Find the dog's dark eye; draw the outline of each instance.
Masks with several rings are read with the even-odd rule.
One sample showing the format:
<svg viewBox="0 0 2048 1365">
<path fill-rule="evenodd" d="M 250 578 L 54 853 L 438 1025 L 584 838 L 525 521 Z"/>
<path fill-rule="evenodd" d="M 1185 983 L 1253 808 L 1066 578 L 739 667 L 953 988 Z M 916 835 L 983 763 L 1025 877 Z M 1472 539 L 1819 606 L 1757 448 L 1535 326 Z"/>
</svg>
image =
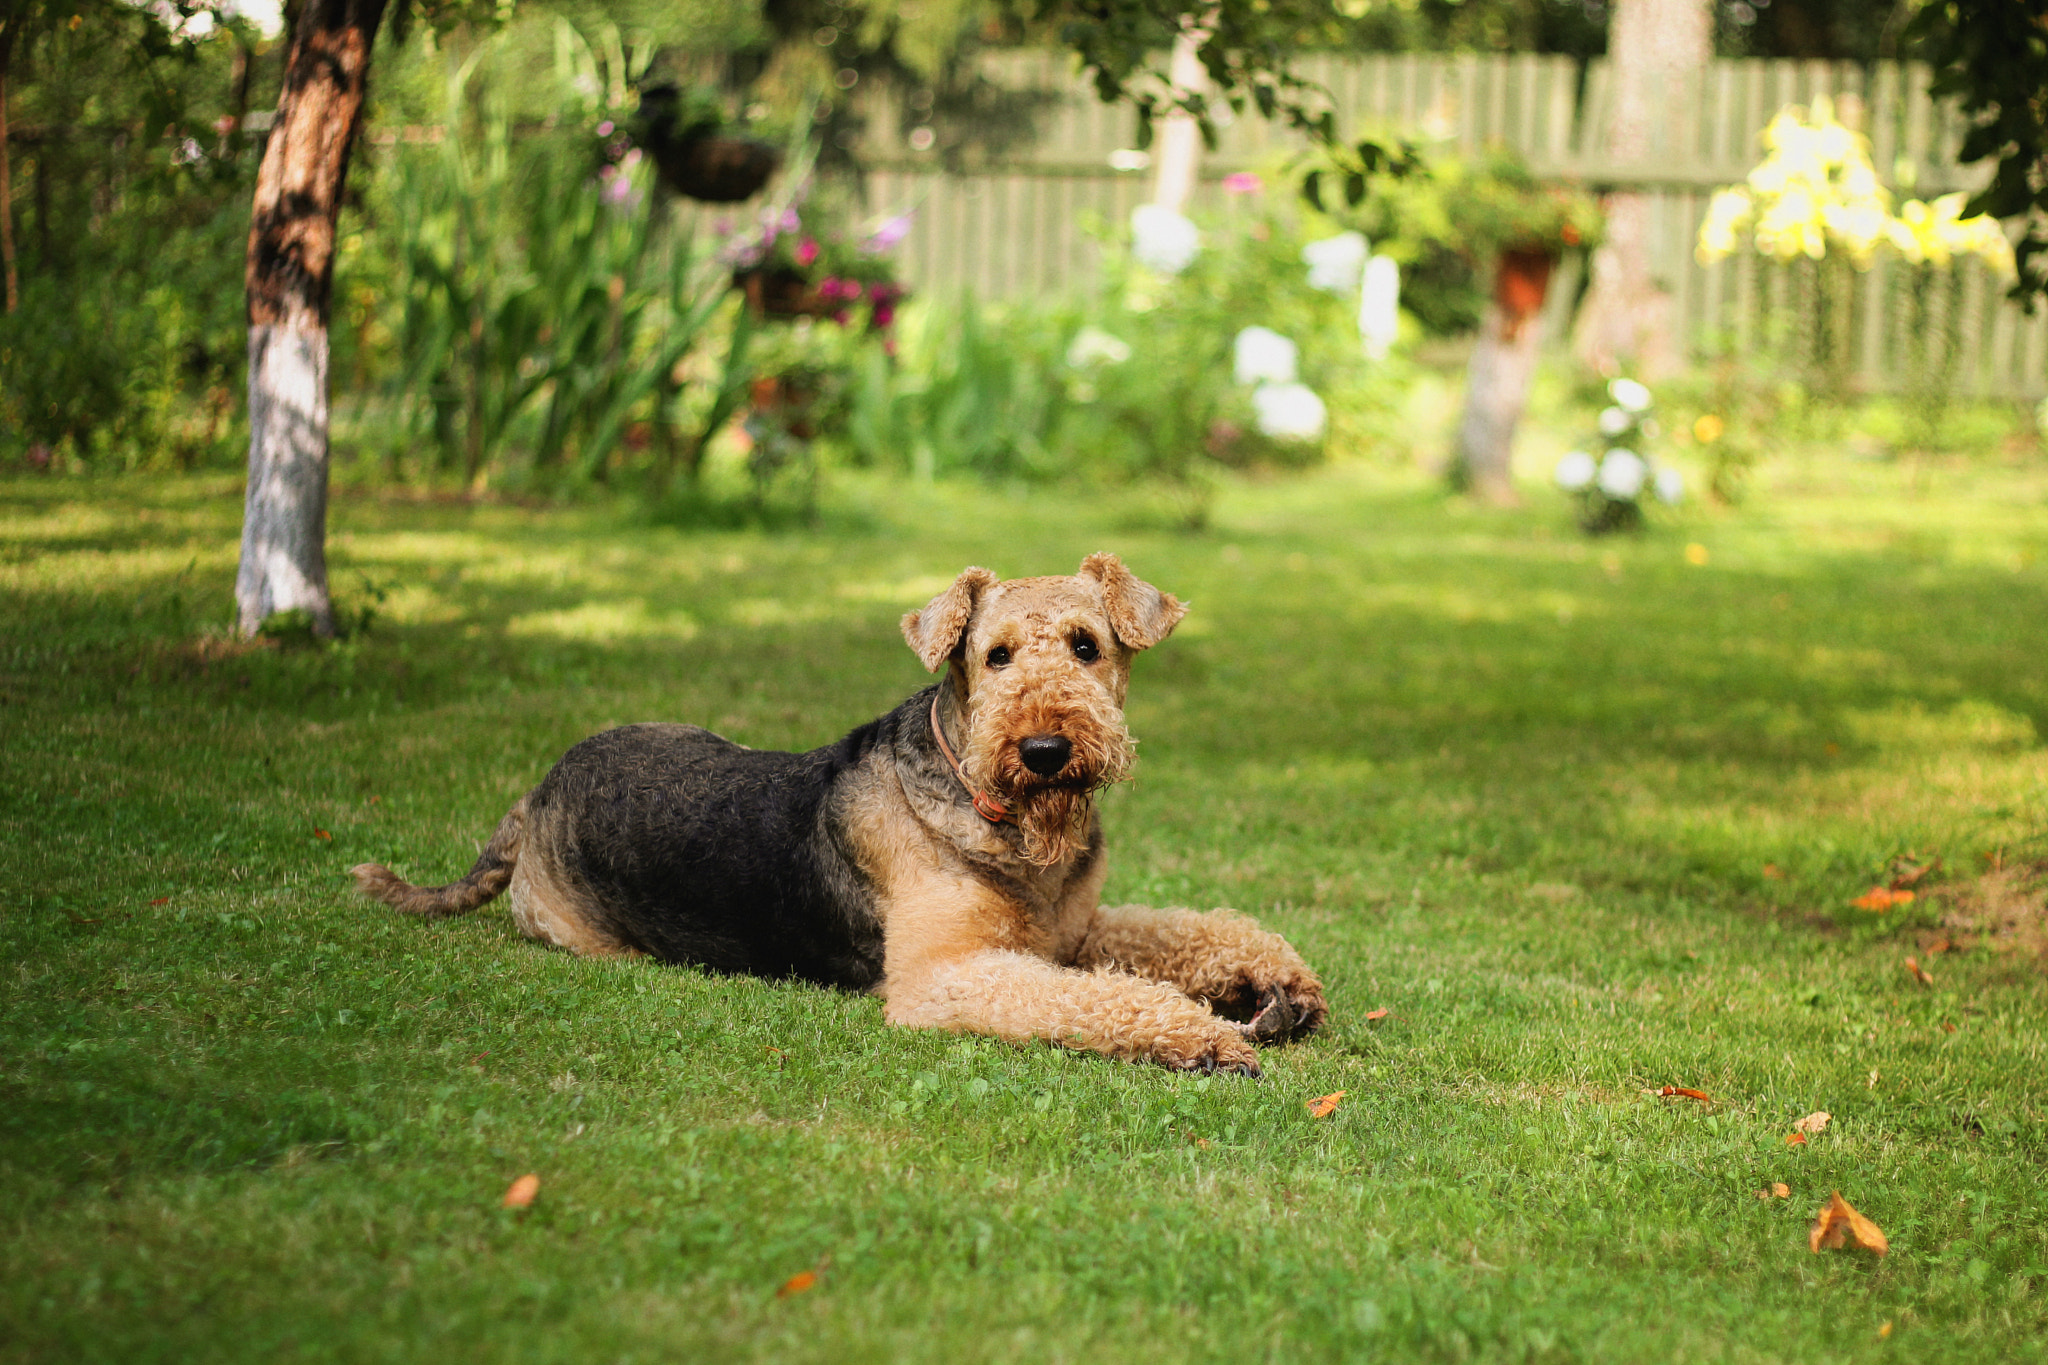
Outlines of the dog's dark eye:
<svg viewBox="0 0 2048 1365">
<path fill-rule="evenodd" d="M 1084 663 L 1092 663 L 1100 657 L 1098 646 L 1090 636 L 1083 634 L 1075 638 L 1072 645 L 1075 656 Z"/>
<path fill-rule="evenodd" d="M 1011 652 L 1007 647 L 999 646 L 990 651 L 986 658 L 987 667 L 1000 668 L 1008 665 L 1011 661 Z"/>
</svg>

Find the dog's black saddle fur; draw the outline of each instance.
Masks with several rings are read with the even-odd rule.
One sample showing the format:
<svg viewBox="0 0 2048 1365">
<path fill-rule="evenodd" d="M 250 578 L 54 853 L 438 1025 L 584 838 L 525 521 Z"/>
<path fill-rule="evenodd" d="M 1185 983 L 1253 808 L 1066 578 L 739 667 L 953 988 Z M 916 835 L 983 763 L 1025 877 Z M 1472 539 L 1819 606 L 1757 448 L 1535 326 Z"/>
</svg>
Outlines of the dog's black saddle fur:
<svg viewBox="0 0 2048 1365">
<path fill-rule="evenodd" d="M 662 959 L 767 977 L 792 977 L 862 991 L 881 979 L 884 944 L 873 889 L 842 837 L 845 822 L 835 807 L 852 789 L 840 779 L 867 763 L 905 758 L 922 768 L 940 762 L 927 720 L 935 689 L 927 689 L 832 744 L 804 753 L 751 750 L 697 726 L 639 723 L 601 733 L 572 747 L 528 797 L 527 830 L 554 843 L 562 870 L 589 890 L 597 923 L 624 944 Z"/>
</svg>

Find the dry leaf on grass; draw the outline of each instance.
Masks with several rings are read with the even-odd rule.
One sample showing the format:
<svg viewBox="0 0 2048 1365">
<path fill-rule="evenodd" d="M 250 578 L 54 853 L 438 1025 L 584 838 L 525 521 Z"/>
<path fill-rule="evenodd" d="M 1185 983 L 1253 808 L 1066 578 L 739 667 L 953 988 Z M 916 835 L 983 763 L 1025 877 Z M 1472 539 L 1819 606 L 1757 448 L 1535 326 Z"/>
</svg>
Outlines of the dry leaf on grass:
<svg viewBox="0 0 2048 1365">
<path fill-rule="evenodd" d="M 818 1276 L 815 1271 L 805 1270 L 790 1277 L 776 1290 L 777 1298 L 787 1298 L 809 1290 L 817 1284 Z"/>
<path fill-rule="evenodd" d="M 1320 1118 L 1326 1117 L 1334 1111 L 1348 1092 L 1341 1090 L 1305 1102 L 1312 1117 Z"/>
<path fill-rule="evenodd" d="M 1786 875 L 1783 870 L 1773 863 L 1765 863 L 1762 874 L 1766 879 L 1779 880 L 1786 880 Z"/>
<path fill-rule="evenodd" d="M 1682 1097 L 1694 1099 L 1706 1103 L 1711 1103 L 1711 1097 L 1705 1092 L 1695 1089 L 1667 1085 L 1658 1092 L 1660 1097 Z"/>
<path fill-rule="evenodd" d="M 1889 887 L 1878 886 L 1851 902 L 1857 908 L 1881 913 L 1896 905 L 1910 904 L 1916 897 L 1912 890 L 1895 890 Z"/>
<path fill-rule="evenodd" d="M 1789 1186 L 1782 1182 L 1775 1182 L 1769 1188 L 1756 1191 L 1756 1198 L 1760 1200 L 1767 1200 L 1772 1198 L 1783 1199 L 1789 1199 L 1790 1195 Z"/>
<path fill-rule="evenodd" d="M 329 831 L 316 827 L 313 832 L 315 837 L 323 841 L 331 842 L 333 837 Z"/>
<path fill-rule="evenodd" d="M 1932 975 L 1923 968 L 1915 957 L 1909 956 L 1904 959 L 1904 965 L 1911 975 L 1922 985 L 1931 986 L 1935 983 Z"/>
<path fill-rule="evenodd" d="M 1381 1008 L 1367 1012 L 1364 1017 L 1369 1023 L 1388 1017 L 1391 1013 L 1391 1009 Z"/>
<path fill-rule="evenodd" d="M 1827 1128 L 1831 1120 L 1831 1115 L 1825 1111 L 1815 1111 L 1797 1120 L 1793 1125 L 1795 1131 L 1808 1136 L 1818 1135 Z"/>
<path fill-rule="evenodd" d="M 1882 1257 L 1888 1253 L 1888 1240 L 1876 1224 L 1849 1205 L 1838 1192 L 1832 1192 L 1830 1202 L 1819 1211 L 1809 1234 L 1810 1250 L 1816 1254 L 1823 1248 L 1842 1248 L 1851 1244 L 1869 1250 Z"/>
<path fill-rule="evenodd" d="M 1802 1132 L 1793 1132 L 1785 1136 L 1784 1142 L 1789 1146 L 1808 1145 L 1808 1136 Z"/>
<path fill-rule="evenodd" d="M 532 1172 L 518 1177 L 508 1188 L 503 1198 L 503 1206 L 507 1208 L 522 1209 L 529 1207 L 534 1201 L 540 1187 L 539 1177 Z"/>
<path fill-rule="evenodd" d="M 160 906 L 168 903 L 170 898 L 167 896 L 154 899 L 149 902 L 150 907 Z"/>
</svg>

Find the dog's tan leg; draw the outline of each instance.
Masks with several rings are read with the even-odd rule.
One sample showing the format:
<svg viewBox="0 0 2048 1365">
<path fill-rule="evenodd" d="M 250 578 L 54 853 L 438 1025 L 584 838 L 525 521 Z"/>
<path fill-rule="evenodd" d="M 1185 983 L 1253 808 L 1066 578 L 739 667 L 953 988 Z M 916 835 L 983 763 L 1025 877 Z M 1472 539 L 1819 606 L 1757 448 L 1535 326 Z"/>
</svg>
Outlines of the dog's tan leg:
<svg viewBox="0 0 2048 1365">
<path fill-rule="evenodd" d="M 886 1019 L 893 1024 L 982 1033 L 1017 1041 L 1041 1039 L 1130 1059 L 1149 1059 L 1174 1068 L 1258 1071 L 1257 1057 L 1241 1031 L 1170 985 L 1111 970 L 1084 972 L 1052 963 L 1048 933 L 995 890 L 929 869 L 905 870 L 885 908 L 886 974 L 882 987 Z"/>
<path fill-rule="evenodd" d="M 1320 1025 L 1328 1013 L 1320 980 L 1284 937 L 1262 929 L 1253 919 L 1233 912 L 1122 906 L 1098 908 L 1074 954 L 1074 966 L 1087 970 L 1116 969 L 1172 985 L 1189 996 L 1251 1022 L 1251 1034 L 1262 1041 L 1304 1035 Z"/>
<path fill-rule="evenodd" d="M 1241 1031 L 1169 985 L 1114 971 L 1086 972 L 1060 967 L 1026 952 L 987 950 L 930 966 L 899 982 L 893 972 L 886 989 L 885 1019 L 897 1025 L 982 1033 L 1017 1041 L 1040 1039 L 1128 1059 L 1153 1061 L 1178 1069 L 1223 1069 L 1258 1075 L 1256 1055 Z"/>
</svg>

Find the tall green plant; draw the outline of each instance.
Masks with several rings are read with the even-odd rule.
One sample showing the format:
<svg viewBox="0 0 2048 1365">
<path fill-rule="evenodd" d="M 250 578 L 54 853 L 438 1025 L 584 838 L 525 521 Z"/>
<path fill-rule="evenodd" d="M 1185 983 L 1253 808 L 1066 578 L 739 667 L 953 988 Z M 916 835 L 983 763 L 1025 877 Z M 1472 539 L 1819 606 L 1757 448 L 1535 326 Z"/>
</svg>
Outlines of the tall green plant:
<svg viewBox="0 0 2048 1365">
<path fill-rule="evenodd" d="M 613 27 L 600 32 L 598 52 L 566 23 L 559 25 L 555 79 L 560 91 L 561 131 L 515 141 L 506 98 L 491 77 L 495 43 L 481 46 L 449 73 L 444 136 L 437 147 L 405 149 L 395 158 L 385 195 L 394 268 L 388 324 L 398 357 L 391 383 L 410 434 L 426 428 L 434 456 L 424 474 L 453 467 L 474 487 L 519 446 L 531 467 L 575 479 L 601 478 L 630 421 L 646 420 L 675 446 L 676 365 L 699 338 L 725 289 L 725 277 L 700 256 L 640 155 L 602 137 L 624 116 L 631 60 Z"/>
</svg>

